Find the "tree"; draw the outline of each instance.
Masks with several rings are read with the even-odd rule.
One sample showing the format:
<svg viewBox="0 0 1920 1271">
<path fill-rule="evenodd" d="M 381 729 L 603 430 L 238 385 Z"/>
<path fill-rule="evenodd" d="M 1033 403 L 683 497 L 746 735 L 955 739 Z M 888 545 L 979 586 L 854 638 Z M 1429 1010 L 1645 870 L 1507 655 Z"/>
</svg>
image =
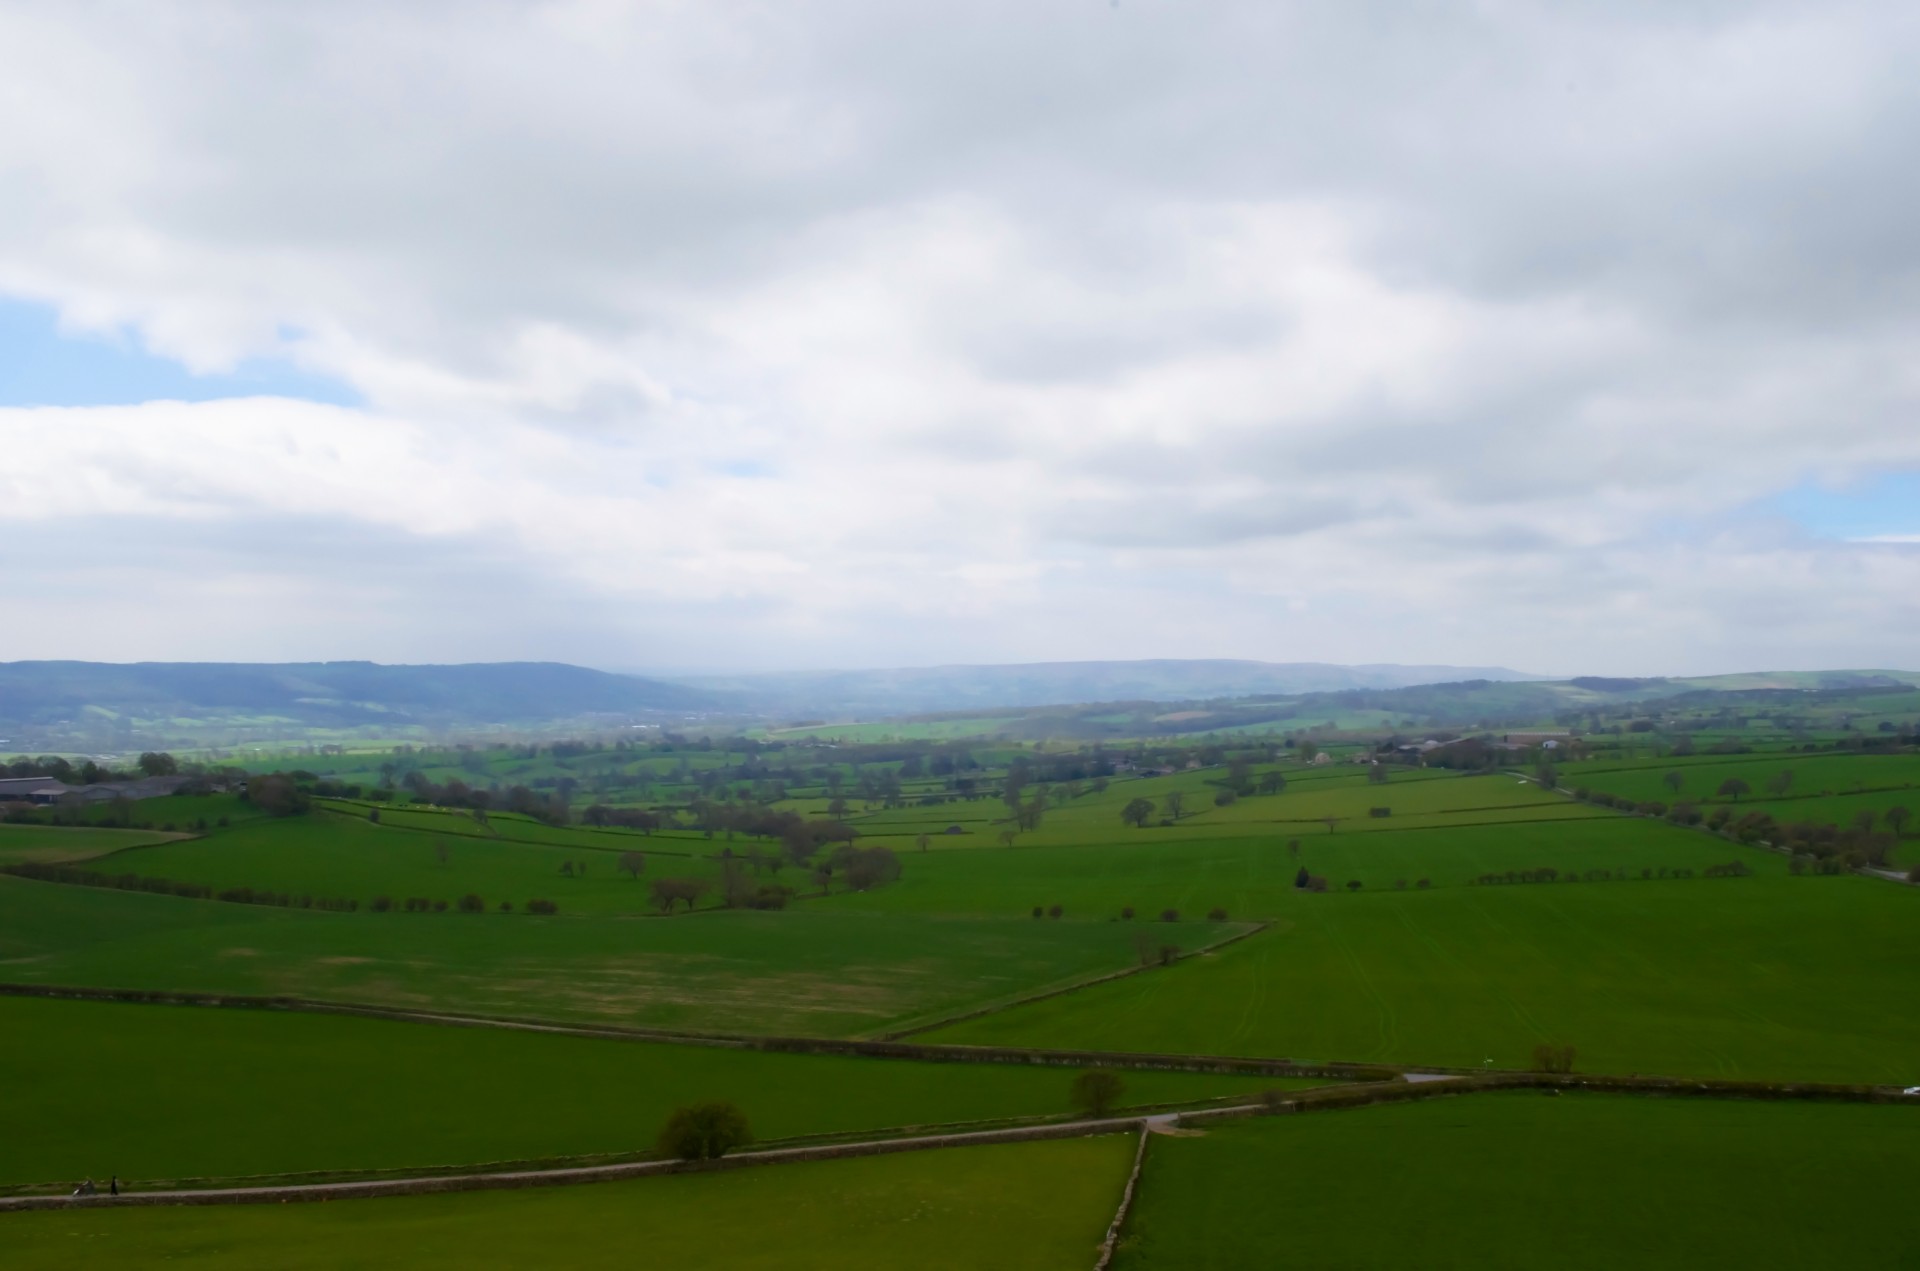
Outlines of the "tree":
<svg viewBox="0 0 1920 1271">
<path fill-rule="evenodd" d="M 1124 807 L 1121 814 L 1123 821 L 1138 828 L 1142 827 L 1155 811 L 1154 802 L 1137 796 Z"/>
<path fill-rule="evenodd" d="M 433 847 L 436 860 L 444 868 L 448 863 L 450 852 L 449 846 L 444 839 L 435 838 Z"/>
<path fill-rule="evenodd" d="M 1183 810 L 1184 795 L 1182 791 L 1175 790 L 1168 793 L 1165 797 L 1165 805 L 1169 815 L 1175 821 L 1181 818 Z"/>
<path fill-rule="evenodd" d="M 1666 773 L 1663 778 L 1663 782 L 1673 793 L 1678 794 L 1683 788 L 1686 779 L 1682 772 L 1675 770 Z"/>
<path fill-rule="evenodd" d="M 249 779 L 245 798 L 270 816 L 283 817 L 301 814 L 309 810 L 310 800 L 289 775 L 280 772 Z"/>
<path fill-rule="evenodd" d="M 1088 1118 L 1098 1119 L 1110 1115 L 1124 1094 L 1125 1083 L 1118 1073 L 1104 1069 L 1090 1069 L 1082 1072 L 1075 1077 L 1070 1088 L 1070 1097 L 1074 1106 Z"/>
<path fill-rule="evenodd" d="M 683 879 L 661 878 L 650 883 L 650 896 L 663 913 L 671 914 L 676 904 L 684 902 L 690 911 L 694 906 L 697 900 L 709 890 L 710 884 L 705 879 Z"/>
<path fill-rule="evenodd" d="M 930 837 L 927 833 L 921 833 L 916 840 L 916 846 L 919 851 L 924 852 L 929 851 Z"/>
<path fill-rule="evenodd" d="M 1238 796 L 1236 791 L 1230 787 L 1222 787 L 1215 794 L 1213 799 L 1214 805 L 1223 807 L 1228 806 L 1237 801 Z"/>
<path fill-rule="evenodd" d="M 1384 765 L 1377 760 L 1369 764 L 1367 776 L 1369 783 L 1379 784 L 1385 783 L 1388 779 L 1388 774 Z"/>
<path fill-rule="evenodd" d="M 1353 879 L 1347 882 L 1346 887 L 1351 892 L 1356 892 L 1361 889 L 1363 885 L 1361 880 Z"/>
<path fill-rule="evenodd" d="M 1906 826 L 1911 819 L 1912 814 L 1908 808 L 1903 805 L 1897 805 L 1886 810 L 1883 817 L 1896 836 L 1904 835 Z"/>
<path fill-rule="evenodd" d="M 730 1151 L 751 1143 L 752 1137 L 748 1121 L 739 1108 L 730 1102 L 715 1101 L 677 1108 L 670 1116 L 659 1136 L 658 1147 L 661 1154 L 689 1161 L 720 1159 Z"/>
<path fill-rule="evenodd" d="M 148 777 L 178 774 L 178 763 L 170 753 L 160 752 L 145 752 L 140 755 L 137 763 L 140 771 Z"/>
<path fill-rule="evenodd" d="M 1784 769 L 1767 780 L 1766 789 L 1776 797 L 1783 796 L 1791 789 L 1794 781 L 1794 775 L 1791 769 Z"/>
<path fill-rule="evenodd" d="M 1286 780 L 1283 774 L 1277 770 L 1273 770 L 1266 773 L 1261 776 L 1258 783 L 1261 793 L 1268 795 L 1274 795 L 1285 789 Z"/>
<path fill-rule="evenodd" d="M 1717 790 L 1718 796 L 1729 797 L 1736 802 L 1743 796 L 1751 793 L 1751 786 L 1744 780 L 1737 777 L 1730 777 L 1721 783 Z"/>
<path fill-rule="evenodd" d="M 1545 1073 L 1572 1073 L 1577 1050 L 1572 1045 L 1556 1045 L 1543 1043 L 1533 1048 L 1533 1071 Z"/>
<path fill-rule="evenodd" d="M 639 874 L 645 870 L 645 857 L 641 852 L 628 850 L 622 853 L 618 859 L 618 869 L 636 880 Z"/>
<path fill-rule="evenodd" d="M 1309 872 L 1303 864 L 1298 871 L 1295 878 L 1295 884 L 1296 889 L 1304 889 L 1309 886 L 1310 876 Z"/>
</svg>

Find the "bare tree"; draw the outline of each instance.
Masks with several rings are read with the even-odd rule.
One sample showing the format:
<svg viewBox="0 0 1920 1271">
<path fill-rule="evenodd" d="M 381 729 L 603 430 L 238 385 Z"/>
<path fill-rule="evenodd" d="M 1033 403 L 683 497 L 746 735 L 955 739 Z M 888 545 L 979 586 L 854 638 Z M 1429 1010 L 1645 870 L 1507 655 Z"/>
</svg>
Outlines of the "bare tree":
<svg viewBox="0 0 1920 1271">
<path fill-rule="evenodd" d="M 1663 778 L 1663 782 L 1673 793 L 1678 794 L 1684 786 L 1685 776 L 1682 772 L 1675 770 L 1666 773 Z"/>
<path fill-rule="evenodd" d="M 628 850 L 622 853 L 618 860 L 618 869 L 636 880 L 645 867 L 645 857 L 641 852 Z"/>
</svg>

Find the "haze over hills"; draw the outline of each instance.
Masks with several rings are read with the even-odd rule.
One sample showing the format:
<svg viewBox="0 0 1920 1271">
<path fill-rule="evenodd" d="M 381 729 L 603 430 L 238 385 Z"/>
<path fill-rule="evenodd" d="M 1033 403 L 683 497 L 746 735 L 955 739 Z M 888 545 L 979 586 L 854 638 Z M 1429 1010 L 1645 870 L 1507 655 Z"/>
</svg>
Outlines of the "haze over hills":
<svg viewBox="0 0 1920 1271">
<path fill-rule="evenodd" d="M 1465 680 L 1519 681 L 1545 678 L 1504 668 L 1384 664 L 1275 663 L 1224 659 L 1158 659 L 1130 661 L 1083 661 L 795 672 L 731 676 L 672 677 L 680 684 L 732 695 L 771 713 L 820 713 L 864 716 L 1077 704 L 1113 701 L 1174 701 L 1277 694 L 1285 695 L 1360 689 L 1386 689 Z"/>
<path fill-rule="evenodd" d="M 1072 662 L 688 677 L 672 681 L 554 663 L 384 665 L 361 661 L 288 664 L 0 662 L 0 748 L 115 751 L 283 741 L 477 736 L 504 733 L 587 735 L 635 726 L 697 731 L 963 717 L 977 722 L 971 733 L 1018 739 L 1087 739 L 1256 728 L 1367 725 L 1466 727 L 1545 720 L 1576 712 L 1690 698 L 1761 701 L 1899 693 L 1920 679 L 1907 671 L 1761 672 L 1708 678 L 1531 677 L 1504 668 L 1166 660 L 1133 662 Z"/>
</svg>

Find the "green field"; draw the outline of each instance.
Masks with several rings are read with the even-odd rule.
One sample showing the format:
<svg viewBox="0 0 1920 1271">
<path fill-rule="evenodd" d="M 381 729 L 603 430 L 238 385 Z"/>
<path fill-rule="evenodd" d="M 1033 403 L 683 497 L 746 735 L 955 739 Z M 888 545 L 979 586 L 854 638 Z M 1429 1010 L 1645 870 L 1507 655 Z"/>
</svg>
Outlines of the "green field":
<svg viewBox="0 0 1920 1271">
<path fill-rule="evenodd" d="M 26 861 L 60 863 L 87 860 L 125 849 L 173 841 L 173 835 L 155 831 L 90 827 L 49 827 L 0 823 L 0 866 Z"/>
<path fill-rule="evenodd" d="M 1115 1264 L 1117 1271 L 1227 1271 L 1278 1266 L 1472 1268 L 1909 1268 L 1920 1264 L 1920 1220 L 1910 1200 L 1920 1164 L 1920 1109 L 1874 1106 L 1656 1100 L 1590 1095 L 1551 1097 L 1516 1092 L 1219 1125 L 1198 1138 L 1154 1138 Z"/>
<path fill-rule="evenodd" d="M 594 1039 L 513 1030 L 460 1028 L 329 1015 L 0 997 L 0 1034 L 14 1040 L 0 1057 L 0 1186 L 117 1175 L 130 1181 L 331 1171 L 418 1169 L 591 1154 L 646 1152 L 673 1107 L 709 1099 L 730 1099 L 746 1111 L 762 1139 L 1070 1113 L 1071 1069 L 846 1058 Z M 1191 1103 L 1306 1082 L 1165 1072 L 1129 1072 L 1125 1100 L 1129 1104 Z"/>
<path fill-rule="evenodd" d="M 0 876 L 0 980 L 41 984 L 265 994 L 702 1031 L 862 1035 L 1132 965 L 1138 959 L 1128 934 L 1118 924 L 844 913 L 816 911 L 702 913 L 671 918 L 533 917 L 520 914 L 333 914 L 31 882 Z M 1171 937 L 1188 948 L 1224 931 L 1216 924 L 1182 923 Z"/>
<path fill-rule="evenodd" d="M 1903 1008 L 1920 948 L 1920 890 L 1855 877 L 1813 878 L 1761 875 L 1745 878 L 1501 886 L 1307 896 L 1272 929 L 1211 956 L 940 1029 L 923 1040 L 1476 1066 L 1526 1067 L 1537 1043 L 1574 1044 L 1582 1070 L 1844 1081 L 1920 1082 L 1920 1014 Z"/>
<path fill-rule="evenodd" d="M 1112 1214 L 1134 1153 L 1132 1135 L 1001 1146 L 987 1146 L 571 1187 L 293 1205 L 102 1210 L 8 1214 L 0 1224 L 0 1262 L 13 1271 L 64 1271 L 181 1262 L 208 1269 L 307 1271 L 345 1267 L 472 1268 L 671 1268 L 675 1271 L 895 1267 L 1054 1271 L 1088 1264 Z"/>
</svg>

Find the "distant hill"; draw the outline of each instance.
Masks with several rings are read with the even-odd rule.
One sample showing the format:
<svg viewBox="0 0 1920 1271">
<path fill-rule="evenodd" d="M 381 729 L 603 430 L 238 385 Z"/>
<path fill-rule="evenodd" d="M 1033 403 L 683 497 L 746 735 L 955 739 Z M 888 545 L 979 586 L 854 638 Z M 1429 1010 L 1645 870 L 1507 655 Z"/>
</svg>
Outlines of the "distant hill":
<svg viewBox="0 0 1920 1271">
<path fill-rule="evenodd" d="M 997 665 L 959 665 L 881 670 L 855 670 L 680 678 L 674 682 L 747 700 L 762 712 L 865 717 L 1119 701 L 1173 701 L 1391 688 L 1464 680 L 1523 681 L 1541 678 L 1504 668 L 1373 664 L 1348 666 L 1320 663 L 1267 663 L 1254 660 L 1164 660 L 1062 662 Z"/>
<path fill-rule="evenodd" d="M 10 748 L 64 740 L 114 748 L 140 743 L 142 738 L 200 738 L 221 734 L 285 737 L 309 730 L 449 730 L 495 724 L 524 726 L 596 716 L 640 716 L 715 710 L 725 704 L 718 695 L 685 686 L 554 663 L 506 663 L 451 665 L 383 665 L 370 662 L 263 664 L 229 663 L 105 663 L 44 661 L 0 663 L 0 733 Z"/>
</svg>

